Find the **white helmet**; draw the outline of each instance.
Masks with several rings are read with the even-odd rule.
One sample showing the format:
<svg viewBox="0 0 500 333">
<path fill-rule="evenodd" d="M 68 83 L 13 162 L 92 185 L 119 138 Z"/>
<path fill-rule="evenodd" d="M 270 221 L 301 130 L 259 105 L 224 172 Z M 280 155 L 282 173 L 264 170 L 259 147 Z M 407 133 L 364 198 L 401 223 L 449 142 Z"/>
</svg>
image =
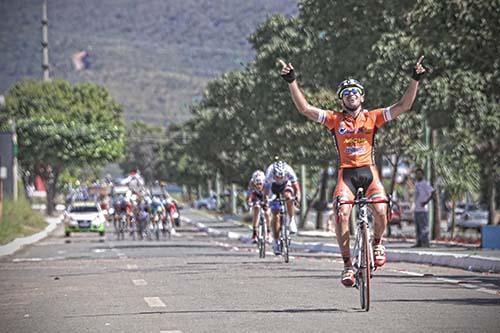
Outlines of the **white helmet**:
<svg viewBox="0 0 500 333">
<path fill-rule="evenodd" d="M 256 170 L 252 175 L 251 181 L 255 184 L 257 183 L 261 183 L 263 184 L 265 180 L 265 176 L 264 172 L 260 170 Z"/>
</svg>

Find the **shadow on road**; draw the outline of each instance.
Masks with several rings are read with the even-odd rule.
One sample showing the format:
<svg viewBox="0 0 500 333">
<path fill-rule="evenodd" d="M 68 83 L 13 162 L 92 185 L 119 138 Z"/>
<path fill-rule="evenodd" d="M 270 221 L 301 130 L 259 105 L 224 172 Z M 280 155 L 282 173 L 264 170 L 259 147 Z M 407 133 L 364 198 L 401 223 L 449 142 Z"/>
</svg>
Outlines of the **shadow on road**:
<svg viewBox="0 0 500 333">
<path fill-rule="evenodd" d="M 356 309 L 321 308 L 310 309 L 294 308 L 292 309 L 253 309 L 255 310 L 247 309 L 230 309 L 208 310 L 185 310 L 163 311 L 147 311 L 122 313 L 87 314 L 66 316 L 63 318 L 85 318 L 108 317 L 119 316 L 142 315 L 174 314 L 198 314 L 237 313 L 259 313 L 263 314 L 282 313 L 350 313 L 365 312 L 364 310 Z"/>
<path fill-rule="evenodd" d="M 395 299 L 381 300 L 379 299 L 375 302 L 380 303 L 429 303 L 446 304 L 461 305 L 465 305 L 469 306 L 469 305 L 492 306 L 496 306 L 500 305 L 500 298 L 452 298 L 450 299 Z"/>
</svg>

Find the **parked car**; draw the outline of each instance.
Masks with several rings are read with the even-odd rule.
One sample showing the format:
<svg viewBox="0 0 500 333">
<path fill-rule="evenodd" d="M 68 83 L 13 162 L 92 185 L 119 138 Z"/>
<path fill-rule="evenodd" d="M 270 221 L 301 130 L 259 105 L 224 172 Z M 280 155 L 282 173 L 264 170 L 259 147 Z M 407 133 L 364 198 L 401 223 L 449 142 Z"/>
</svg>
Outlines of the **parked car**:
<svg viewBox="0 0 500 333">
<path fill-rule="evenodd" d="M 193 207 L 197 209 L 201 209 L 214 210 L 216 209 L 216 196 L 214 195 L 212 196 L 206 197 L 198 199 L 193 202 Z"/>
<path fill-rule="evenodd" d="M 395 224 L 401 226 L 402 216 L 402 210 L 398 203 L 396 202 L 392 202 L 390 215 L 389 220 L 388 222 L 391 224 Z"/>
<path fill-rule="evenodd" d="M 98 232 L 100 236 L 103 236 L 105 232 L 105 216 L 99 204 L 95 202 L 73 202 L 63 214 L 63 220 L 66 238 L 70 236 L 72 232 Z"/>
<path fill-rule="evenodd" d="M 414 208 L 412 204 L 409 202 L 403 201 L 398 203 L 399 207 L 401 211 L 401 221 L 406 221 L 409 223 L 413 223 L 414 217 Z"/>
<path fill-rule="evenodd" d="M 475 229 L 480 230 L 481 227 L 488 224 L 488 211 L 477 205 L 466 205 L 464 209 L 455 213 L 455 226 L 464 229 Z M 449 228 L 451 228 L 451 221 L 449 221 Z"/>
</svg>

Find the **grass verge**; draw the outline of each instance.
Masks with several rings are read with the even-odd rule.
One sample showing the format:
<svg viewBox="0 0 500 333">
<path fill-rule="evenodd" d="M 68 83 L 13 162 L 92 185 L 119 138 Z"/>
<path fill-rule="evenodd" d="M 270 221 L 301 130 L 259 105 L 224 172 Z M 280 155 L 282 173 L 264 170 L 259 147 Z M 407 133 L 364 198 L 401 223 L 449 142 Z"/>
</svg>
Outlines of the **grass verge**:
<svg viewBox="0 0 500 333">
<path fill-rule="evenodd" d="M 0 220 L 0 245 L 4 245 L 18 237 L 27 236 L 38 232 L 44 229 L 47 225 L 43 216 L 31 208 L 29 203 L 24 197 L 15 202 L 10 200 L 3 201 L 3 214 Z"/>
</svg>

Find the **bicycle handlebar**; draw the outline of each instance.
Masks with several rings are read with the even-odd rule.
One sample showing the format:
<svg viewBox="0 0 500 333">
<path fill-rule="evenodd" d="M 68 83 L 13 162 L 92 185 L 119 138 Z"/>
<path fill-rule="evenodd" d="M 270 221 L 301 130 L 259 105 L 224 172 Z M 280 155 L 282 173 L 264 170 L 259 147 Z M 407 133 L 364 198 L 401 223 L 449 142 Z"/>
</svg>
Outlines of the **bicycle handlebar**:
<svg viewBox="0 0 500 333">
<path fill-rule="evenodd" d="M 363 204 L 385 203 L 390 203 L 390 200 L 388 199 L 374 199 L 360 198 L 362 199 L 348 200 L 338 200 L 337 202 L 338 206 L 344 205 L 347 204 L 352 204 L 356 205 Z"/>
<path fill-rule="evenodd" d="M 290 200 L 296 200 L 296 196 L 294 196 L 289 199 L 284 198 L 283 196 L 278 196 L 274 195 L 267 200 L 272 201 L 277 201 L 284 202 Z"/>
</svg>

